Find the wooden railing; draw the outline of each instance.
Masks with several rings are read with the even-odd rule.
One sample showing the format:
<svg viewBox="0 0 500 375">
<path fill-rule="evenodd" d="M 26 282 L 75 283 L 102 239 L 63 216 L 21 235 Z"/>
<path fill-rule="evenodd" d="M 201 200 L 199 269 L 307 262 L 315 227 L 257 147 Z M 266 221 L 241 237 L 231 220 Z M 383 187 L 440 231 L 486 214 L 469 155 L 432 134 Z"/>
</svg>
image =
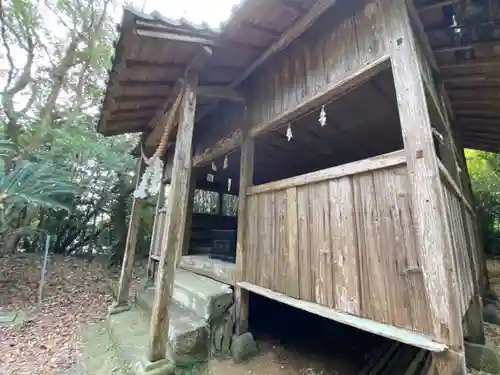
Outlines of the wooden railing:
<svg viewBox="0 0 500 375">
<path fill-rule="evenodd" d="M 432 334 L 432 326 L 428 313 L 422 274 L 420 268 L 410 207 L 411 201 L 408 190 L 408 174 L 403 151 L 393 153 L 267 184 L 249 188 L 247 192 L 247 222 L 244 240 L 245 261 L 243 276 L 246 282 L 296 298 L 312 302 L 344 312 L 424 333 Z"/>
</svg>

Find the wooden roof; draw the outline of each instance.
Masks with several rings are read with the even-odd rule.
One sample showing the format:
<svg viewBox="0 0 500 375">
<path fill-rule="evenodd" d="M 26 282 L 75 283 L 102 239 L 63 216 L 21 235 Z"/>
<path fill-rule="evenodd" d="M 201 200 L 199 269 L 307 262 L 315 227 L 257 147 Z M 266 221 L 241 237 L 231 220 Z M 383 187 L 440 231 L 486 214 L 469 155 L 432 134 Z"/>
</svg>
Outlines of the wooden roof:
<svg viewBox="0 0 500 375">
<path fill-rule="evenodd" d="M 244 0 L 226 23 L 216 30 L 211 29 L 205 25 L 195 25 L 185 21 L 167 19 L 156 13 L 147 15 L 130 8 L 125 9 L 107 89 L 97 130 L 105 135 L 112 135 L 153 130 L 151 121 L 165 102 L 176 81 L 200 51 L 200 43 L 189 43 L 193 38 L 212 48 L 213 53 L 200 73 L 200 85 L 236 88 L 268 57 L 275 52 L 269 50 L 287 33 L 316 5 L 326 1 L 308 0 Z M 500 147 L 500 7 L 498 0 L 413 0 L 418 14 L 417 28 L 430 45 L 428 55 L 433 59 L 433 67 L 441 73 L 436 76 L 437 84 L 443 83 L 447 96 L 447 103 L 454 113 L 454 119 L 464 147 L 496 152 Z M 203 107 L 213 108 L 217 98 L 207 96 L 199 99 L 197 113 L 206 113 Z"/>
<path fill-rule="evenodd" d="M 182 76 L 186 68 L 200 52 L 200 45 L 210 46 L 213 52 L 200 73 L 200 85 L 228 87 L 235 87 L 245 79 L 256 66 L 272 45 L 316 4 L 316 0 L 245 0 L 233 13 L 229 20 L 217 30 L 212 29 L 205 25 L 196 25 L 183 20 L 172 20 L 155 13 L 148 15 L 129 7 L 125 8 L 107 88 L 98 125 L 98 131 L 106 136 L 127 133 L 148 131 L 150 122 L 158 109 L 162 107 L 177 79 Z M 197 111 L 203 113 L 203 107 L 209 105 L 215 98 L 201 98 Z"/>
<path fill-rule="evenodd" d="M 464 147 L 496 152 L 500 149 L 500 2 L 496 0 L 416 0 L 415 3 L 433 54 L 441 72 L 441 76 L 452 107 L 456 122 Z"/>
</svg>

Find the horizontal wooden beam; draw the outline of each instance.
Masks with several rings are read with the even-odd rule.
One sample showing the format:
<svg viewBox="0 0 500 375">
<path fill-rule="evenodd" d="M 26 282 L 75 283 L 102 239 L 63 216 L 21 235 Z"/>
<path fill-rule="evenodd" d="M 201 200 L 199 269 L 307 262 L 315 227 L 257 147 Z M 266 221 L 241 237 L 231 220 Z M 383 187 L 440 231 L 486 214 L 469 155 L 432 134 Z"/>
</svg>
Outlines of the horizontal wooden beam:
<svg viewBox="0 0 500 375">
<path fill-rule="evenodd" d="M 122 88 L 137 87 L 160 87 L 158 86 L 167 87 L 172 87 L 175 83 L 175 81 L 167 80 L 124 80 L 120 81 L 117 81 L 117 85 Z"/>
<path fill-rule="evenodd" d="M 499 152 L 500 148 L 494 146 L 490 144 L 474 140 L 468 140 L 464 139 L 463 142 L 463 147 L 465 148 L 479 150 L 487 152 L 491 152 L 495 153 Z"/>
<path fill-rule="evenodd" d="M 466 69 L 471 68 L 469 69 L 478 68 L 485 68 L 489 67 L 500 66 L 500 60 L 488 61 L 478 61 L 470 60 L 472 61 L 467 61 L 459 63 L 449 64 L 444 64 L 440 66 L 441 71 L 442 70 L 457 69 L 465 68 Z"/>
<path fill-rule="evenodd" d="M 123 95 L 116 98 L 115 99 L 115 103 L 133 102 L 162 99 L 165 97 L 161 95 Z"/>
<path fill-rule="evenodd" d="M 245 102 L 245 98 L 239 92 L 234 89 L 228 87 L 222 86 L 213 86 L 207 85 L 209 86 L 199 86 L 197 90 L 197 96 L 213 99 L 221 99 L 239 102 Z"/>
<path fill-rule="evenodd" d="M 281 37 L 261 54 L 258 59 L 253 62 L 231 85 L 231 87 L 236 87 L 247 78 L 270 57 L 284 49 L 305 32 L 308 28 L 312 26 L 317 19 L 327 10 L 337 2 L 337 0 L 319 0 L 314 5 L 302 18 L 289 29 L 283 33 Z"/>
<path fill-rule="evenodd" d="M 496 41 L 478 42 L 474 42 L 462 45 L 454 45 L 444 46 L 433 48 L 434 53 L 440 53 L 453 52 L 463 50 L 471 49 L 479 47 L 480 48 L 491 48 L 500 46 L 500 40 Z"/>
<path fill-rule="evenodd" d="M 139 29 L 136 31 L 138 36 L 145 37 L 149 37 L 167 40 L 177 42 L 181 42 L 198 44 L 210 46 L 215 44 L 214 40 L 201 37 L 197 36 L 181 34 L 176 33 L 163 30 L 147 30 Z"/>
<path fill-rule="evenodd" d="M 394 152 L 334 167 L 298 176 L 261 185 L 250 187 L 247 191 L 247 195 L 253 195 L 311 184 L 327 180 L 337 179 L 343 177 L 390 167 L 403 164 L 406 164 L 406 158 L 404 154 L 404 150 Z"/>
<path fill-rule="evenodd" d="M 299 115 L 311 110 L 319 106 L 326 101 L 332 99 L 337 96 L 341 96 L 342 94 L 366 81 L 380 72 L 390 67 L 390 60 L 389 55 L 385 55 L 371 63 L 366 65 L 359 70 L 339 81 L 336 81 L 326 86 L 325 89 L 303 101 L 300 104 L 281 113 L 274 118 L 266 122 L 258 124 L 252 127 L 250 131 L 250 136 L 255 137 L 273 130 L 278 127 L 291 121 Z"/>
<path fill-rule="evenodd" d="M 170 93 L 165 99 L 163 104 L 157 111 L 154 117 L 150 119 L 148 126 L 151 128 L 157 128 L 158 122 L 162 120 L 167 110 L 169 105 L 171 105 L 175 100 L 184 83 L 183 79 L 178 79 L 173 89 Z"/>
<path fill-rule="evenodd" d="M 312 26 L 317 19 L 327 10 L 337 2 L 337 0 L 318 0 L 312 8 L 296 22 L 293 26 L 283 33 L 279 39 L 270 46 L 249 66 L 228 86 L 233 89 L 239 85 L 272 56 L 284 49 L 305 32 L 308 28 Z M 200 121 L 205 116 L 215 108 L 216 104 L 209 106 L 196 116 L 196 121 Z"/>
<path fill-rule="evenodd" d="M 427 11 L 430 10 L 440 8 L 458 3 L 462 0 L 445 0 L 443 1 L 437 2 L 433 1 L 431 2 L 427 2 L 421 5 L 417 8 L 419 12 Z"/>
<path fill-rule="evenodd" d="M 238 129 L 229 135 L 216 142 L 215 145 L 200 152 L 196 154 L 193 158 L 193 167 L 200 167 L 209 163 L 215 159 L 236 149 L 236 148 L 240 147 L 242 138 L 242 131 Z"/>
<path fill-rule="evenodd" d="M 213 51 L 211 47 L 207 46 L 202 46 L 197 53 L 193 59 L 188 65 L 186 69 L 187 70 L 193 70 L 197 71 L 203 68 L 211 57 L 212 57 Z"/>
<path fill-rule="evenodd" d="M 500 121 L 497 119 L 491 119 L 468 117 L 462 117 L 457 121 L 460 123 L 471 123 L 484 124 L 488 124 L 495 125 L 500 131 Z"/>
<path fill-rule="evenodd" d="M 444 78 L 444 84 L 452 84 L 456 87 L 457 85 L 461 85 L 471 83 L 484 83 L 495 84 L 500 85 L 500 75 L 496 77 L 492 77 L 491 75 L 477 74 L 479 75 L 470 75 L 462 77 L 454 77 Z"/>
<path fill-rule="evenodd" d="M 474 109 L 468 108 L 466 109 L 462 108 L 457 110 L 456 111 L 456 115 L 460 117 L 472 117 L 485 118 L 493 120 L 497 120 L 500 124 L 500 109 L 495 110 L 493 109 L 488 110 L 482 109 Z"/>
<path fill-rule="evenodd" d="M 479 108 L 484 109 L 500 110 L 500 101 L 490 100 L 483 100 L 480 99 L 476 100 L 455 100 L 453 103 L 454 107 L 464 109 L 462 108 L 473 109 Z"/>
<path fill-rule="evenodd" d="M 300 16 L 304 14 L 307 10 L 303 8 L 302 4 L 296 0 L 279 0 L 283 5 L 285 7 Z"/>
<path fill-rule="evenodd" d="M 164 130 L 163 126 L 159 126 L 158 122 L 163 118 L 169 104 L 174 102 L 181 88 L 184 83 L 183 80 L 179 79 L 176 84 L 176 85 L 167 99 L 163 107 L 158 111 L 157 116 L 151 120 L 150 127 L 154 127 L 153 131 L 147 136 L 145 143 L 146 147 L 149 147 L 157 144 L 161 138 Z M 191 62 L 188 64 L 187 71 L 192 70 L 196 71 L 201 69 L 206 63 L 212 55 L 212 47 L 203 46 L 198 52 Z M 177 128 L 177 121 L 175 121 L 172 129 Z"/>
<path fill-rule="evenodd" d="M 448 92 L 450 96 L 453 100 L 494 100 L 500 98 L 500 88 L 476 87 L 474 88 L 470 87 L 464 88 L 448 88 Z"/>
<path fill-rule="evenodd" d="M 423 335 L 406 329 L 396 327 L 388 324 L 380 323 L 370 319 L 364 318 L 349 314 L 311 302 L 290 297 L 284 294 L 246 282 L 238 282 L 237 285 L 246 290 L 276 301 L 340 323 L 384 337 L 433 352 L 443 352 L 447 350 L 447 346 L 434 341 L 429 337 Z"/>
<path fill-rule="evenodd" d="M 149 121 L 155 115 L 155 111 L 147 110 L 146 111 L 140 109 L 133 112 L 118 113 L 114 112 L 111 113 L 108 119 L 108 122 L 131 121 L 144 121 L 142 120 Z"/>
</svg>

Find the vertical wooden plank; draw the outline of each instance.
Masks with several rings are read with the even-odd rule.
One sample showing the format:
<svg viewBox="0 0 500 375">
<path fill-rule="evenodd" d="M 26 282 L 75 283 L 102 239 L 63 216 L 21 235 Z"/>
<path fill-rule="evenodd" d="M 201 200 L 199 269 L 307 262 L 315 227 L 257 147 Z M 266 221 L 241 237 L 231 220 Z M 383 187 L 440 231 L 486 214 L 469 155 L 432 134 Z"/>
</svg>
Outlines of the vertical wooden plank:
<svg viewBox="0 0 500 375">
<path fill-rule="evenodd" d="M 355 217 L 354 195 L 351 177 L 343 177 L 329 182 L 330 225 L 333 257 L 333 262 L 332 273 L 333 271 L 335 309 L 354 315 L 360 315 L 360 305 L 358 265 L 359 258 Z"/>
<path fill-rule="evenodd" d="M 378 58 L 384 53 L 382 44 L 383 38 L 383 16 L 380 1 L 376 0 L 371 0 L 365 4 L 363 10 L 356 13 L 355 18 L 356 39 L 358 48 L 359 64 L 361 66 L 365 65 Z"/>
<path fill-rule="evenodd" d="M 306 99 L 308 94 L 307 89 L 307 76 L 305 56 L 305 47 L 303 41 L 296 41 L 297 47 L 295 50 L 295 75 L 296 97 L 297 103 L 299 103 Z"/>
<path fill-rule="evenodd" d="M 286 294 L 291 297 L 300 298 L 299 254 L 298 221 L 297 189 L 298 188 L 293 187 L 286 190 L 287 216 L 288 253 L 288 258 L 286 261 L 287 266 L 286 279 Z"/>
<path fill-rule="evenodd" d="M 163 221 L 161 217 L 161 209 L 163 208 L 165 200 L 165 184 L 162 182 L 158 193 L 156 206 L 155 211 L 155 215 L 153 225 L 153 229 L 151 237 L 150 248 L 147 269 L 148 277 L 152 277 L 153 274 L 152 269 L 152 256 L 160 252 L 157 249 L 160 245 L 158 238 L 163 228 L 164 227 L 160 226 Z"/>
<path fill-rule="evenodd" d="M 275 208 L 275 217 L 274 221 L 275 231 L 275 244 L 273 248 L 274 254 L 273 253 L 274 265 L 274 289 L 273 290 L 281 293 L 286 294 L 286 285 L 287 263 L 289 255 L 287 231 L 287 196 L 285 190 L 282 190 L 274 192 Z"/>
<path fill-rule="evenodd" d="M 401 240 L 403 244 L 406 261 L 404 272 L 405 284 L 410 297 L 408 303 L 411 313 L 414 330 L 432 336 L 433 334 L 433 324 L 429 313 L 426 290 L 421 267 L 420 252 L 417 250 L 415 225 L 411 213 L 411 196 L 408 173 L 406 165 L 394 171 L 395 185 L 397 200 L 397 206 L 399 209 L 399 217 L 395 218 L 396 225 L 400 225 L 401 233 Z"/>
<path fill-rule="evenodd" d="M 463 351 L 463 337 L 461 319 L 456 312 L 458 308 L 458 300 L 454 268 L 451 251 L 451 240 L 439 175 L 438 161 L 434 149 L 432 132 L 422 76 L 422 62 L 418 60 L 417 44 L 412 30 L 406 2 L 395 0 L 387 0 L 384 4 L 385 26 L 387 47 L 390 51 L 399 111 L 412 192 L 412 209 L 417 229 L 418 248 L 422 256 L 422 267 L 430 311 L 434 325 L 433 331 L 440 342 L 449 344 L 459 352 Z M 437 364 L 439 375 L 466 374 L 466 369 L 462 354 L 443 361 L 440 357 L 433 357 Z"/>
<path fill-rule="evenodd" d="M 406 283 L 405 276 L 408 272 L 407 265 L 407 257 L 400 216 L 401 209 L 398 205 L 397 195 L 399 191 L 395 183 L 396 175 L 399 171 L 394 168 L 389 169 L 379 170 L 374 172 L 374 184 L 376 191 L 376 201 L 380 214 L 382 231 L 380 231 L 382 247 L 379 251 L 379 255 L 383 262 L 385 271 L 384 276 L 384 284 L 387 289 L 386 295 L 387 304 L 385 308 L 390 322 L 394 326 L 415 330 L 410 309 L 412 296 L 409 295 Z"/>
<path fill-rule="evenodd" d="M 472 253 L 473 265 L 475 272 L 474 277 L 475 275 L 475 282 L 479 283 L 480 276 L 481 272 L 481 262 L 479 254 L 480 249 L 478 243 L 476 236 L 475 227 L 475 223 L 472 217 L 471 213 L 466 210 L 466 216 L 467 228 L 471 241 Z"/>
<path fill-rule="evenodd" d="M 382 232 L 382 221 L 381 214 L 377 205 L 376 192 L 372 173 L 367 173 L 354 177 L 357 182 L 359 196 L 356 208 L 359 213 L 359 218 L 357 222 L 359 232 L 363 239 L 360 243 L 360 251 L 361 271 L 364 279 L 362 293 L 363 298 L 361 315 L 380 322 L 389 323 L 389 316 L 384 307 L 388 305 L 387 296 L 387 288 L 384 276 L 386 272 L 384 261 L 380 253 L 386 250 L 381 238 Z"/>
<path fill-rule="evenodd" d="M 263 252 L 262 276 L 260 285 L 264 287 L 272 290 L 273 286 L 273 269 L 274 265 L 273 258 L 273 242 L 274 232 L 273 227 L 274 205 L 274 197 L 272 192 L 260 194 L 259 199 L 260 201 L 259 206 L 259 210 L 261 214 L 261 220 L 259 224 L 260 242 L 261 251 Z"/>
<path fill-rule="evenodd" d="M 309 186 L 303 186 L 298 188 L 297 189 L 298 228 L 299 267 L 300 298 L 311 302 L 315 302 L 314 297 L 313 285 L 312 281 L 314 277 L 312 267 L 310 245 L 310 226 L 311 224 L 309 210 Z"/>
<path fill-rule="evenodd" d="M 308 91 L 310 95 L 315 94 L 321 90 L 325 86 L 326 81 L 323 57 L 323 39 L 317 39 L 312 41 L 308 48 L 309 52 L 307 56 L 308 67 L 310 73 L 308 81 Z"/>
<path fill-rule="evenodd" d="M 258 226 L 259 220 L 258 199 L 258 195 L 247 196 L 247 201 L 248 223 L 244 246 L 247 256 L 244 266 L 245 271 L 244 280 L 254 284 L 259 285 L 259 272 L 261 263 L 260 259 L 261 253 L 259 250 L 259 245 Z"/>
<path fill-rule="evenodd" d="M 241 152 L 239 197 L 238 208 L 238 222 L 237 235 L 236 258 L 235 302 L 236 308 L 236 333 L 241 334 L 247 332 L 248 326 L 249 292 L 239 287 L 237 283 L 244 280 L 244 268 L 247 261 L 247 256 L 245 246 L 245 235 L 246 231 L 248 214 L 247 209 L 247 190 L 253 183 L 254 161 L 254 141 L 245 129 L 243 137 Z"/>
<path fill-rule="evenodd" d="M 144 202 L 142 199 L 134 198 L 133 200 L 129 222 L 128 230 L 121 272 L 118 286 L 117 299 L 115 303 L 111 308 L 111 312 L 117 312 L 125 307 L 128 307 L 128 302 L 130 290 L 130 286 L 137 242 L 137 236 L 140 220 L 142 207 Z M 137 178 L 136 183 L 136 189 L 139 184 L 145 168 L 145 164 L 141 156 L 137 162 L 136 174 Z"/>
<path fill-rule="evenodd" d="M 181 231 L 184 232 L 184 236 L 182 252 L 178 256 L 176 263 L 177 267 L 179 267 L 183 255 L 188 255 L 190 247 L 191 238 L 192 220 L 193 211 L 194 203 L 194 197 L 196 185 L 196 174 L 194 169 L 191 174 L 191 178 L 188 182 L 188 197 L 186 219 L 183 224 L 184 228 L 183 229 L 181 225 Z M 221 202 L 220 207 L 222 213 L 222 194 L 220 194 L 220 198 Z"/>
<path fill-rule="evenodd" d="M 324 62 L 325 66 L 326 78 L 328 83 L 333 82 L 338 79 L 339 70 L 338 66 L 343 66 L 343 62 L 347 55 L 345 53 L 345 43 L 341 40 L 340 31 L 340 27 L 338 26 L 331 30 L 328 34 L 323 36 L 324 40 Z"/>
<path fill-rule="evenodd" d="M 341 62 L 342 69 L 337 69 L 337 76 L 336 80 L 339 80 L 351 72 L 353 72 L 360 67 L 358 53 L 359 55 L 355 29 L 355 18 L 353 13 L 352 15 L 344 20 L 344 22 L 339 25 L 338 34 L 338 43 L 343 45 L 344 56 Z"/>
<path fill-rule="evenodd" d="M 169 201 L 167 209 L 164 247 L 160 260 L 160 265 L 156 280 L 155 297 L 152 312 L 150 331 L 150 338 L 148 360 L 155 362 L 165 358 L 168 332 L 169 328 L 169 315 L 168 310 L 173 290 L 173 283 L 175 275 L 176 260 L 183 248 L 185 236 L 185 227 L 187 211 L 189 190 L 188 190 L 192 166 L 192 147 L 196 102 L 196 89 L 198 82 L 198 74 L 194 71 L 190 70 L 186 72 L 184 96 L 181 103 L 179 124 L 174 155 L 170 193 L 172 197 Z"/>
<path fill-rule="evenodd" d="M 310 186 L 310 194 L 309 199 L 311 223 L 311 228 L 310 247 L 312 262 L 312 266 L 315 270 L 315 277 L 313 280 L 315 288 L 315 299 L 318 304 L 329 307 L 334 307 L 333 295 L 332 250 L 331 250 L 329 213 L 328 182 L 322 182 Z"/>
</svg>

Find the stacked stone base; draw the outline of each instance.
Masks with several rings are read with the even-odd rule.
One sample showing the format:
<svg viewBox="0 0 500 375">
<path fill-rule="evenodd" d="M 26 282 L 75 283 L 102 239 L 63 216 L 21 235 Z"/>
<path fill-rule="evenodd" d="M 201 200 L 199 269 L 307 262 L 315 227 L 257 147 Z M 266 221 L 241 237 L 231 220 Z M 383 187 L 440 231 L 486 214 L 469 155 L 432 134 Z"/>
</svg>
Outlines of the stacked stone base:
<svg viewBox="0 0 500 375">
<path fill-rule="evenodd" d="M 135 305 L 129 309 L 117 310 L 108 317 L 108 325 L 111 338 L 115 344 L 119 356 L 134 375 L 160 375 L 192 373 L 195 368 L 202 372 L 210 357 L 225 358 L 234 355 L 237 362 L 248 358 L 256 353 L 257 347 L 251 334 L 235 336 L 235 309 L 232 290 L 228 285 L 180 269 L 176 274 L 175 286 L 169 314 L 171 320 L 170 325 L 166 360 L 156 363 L 150 363 L 146 360 L 149 341 L 149 328 L 154 298 L 154 289 L 150 287 L 137 293 Z"/>
</svg>

